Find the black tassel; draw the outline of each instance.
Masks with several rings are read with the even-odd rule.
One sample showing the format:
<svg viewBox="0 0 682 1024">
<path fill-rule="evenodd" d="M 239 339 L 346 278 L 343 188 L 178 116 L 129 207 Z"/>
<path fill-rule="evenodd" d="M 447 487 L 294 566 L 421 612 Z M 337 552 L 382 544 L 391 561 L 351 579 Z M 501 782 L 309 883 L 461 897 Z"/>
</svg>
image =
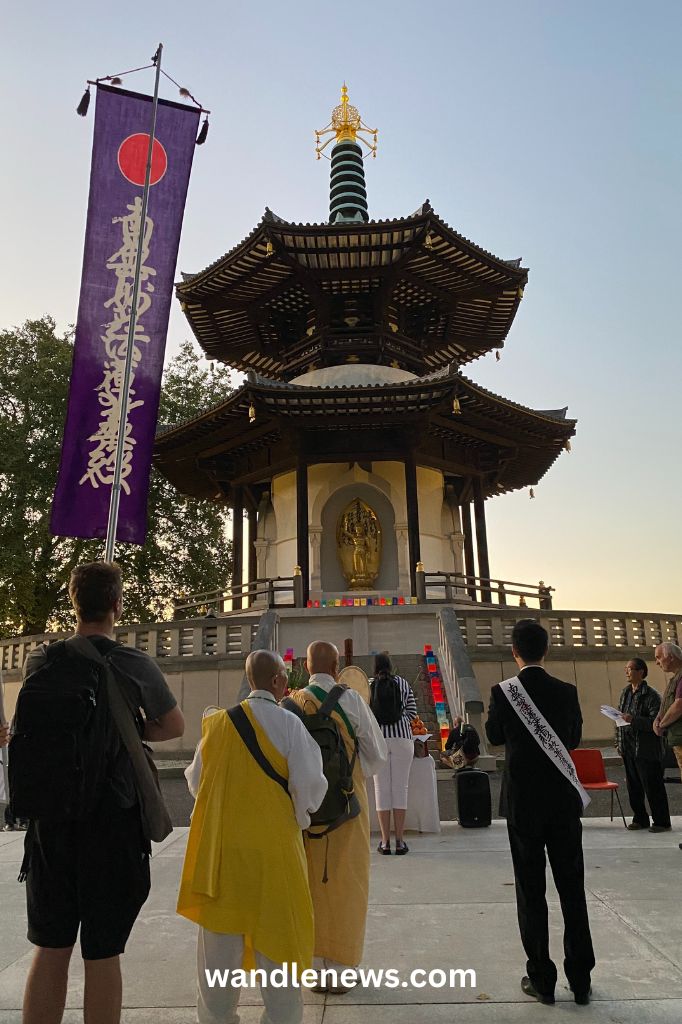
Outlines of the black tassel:
<svg viewBox="0 0 682 1024">
<path fill-rule="evenodd" d="M 203 145 L 205 142 L 208 134 L 208 130 L 209 126 L 208 117 L 206 116 L 202 125 L 198 136 L 196 140 L 196 145 Z"/>
<path fill-rule="evenodd" d="M 90 86 L 88 86 L 85 91 L 78 105 L 77 109 L 77 113 L 81 116 L 85 117 L 88 111 L 90 102 Z"/>
</svg>

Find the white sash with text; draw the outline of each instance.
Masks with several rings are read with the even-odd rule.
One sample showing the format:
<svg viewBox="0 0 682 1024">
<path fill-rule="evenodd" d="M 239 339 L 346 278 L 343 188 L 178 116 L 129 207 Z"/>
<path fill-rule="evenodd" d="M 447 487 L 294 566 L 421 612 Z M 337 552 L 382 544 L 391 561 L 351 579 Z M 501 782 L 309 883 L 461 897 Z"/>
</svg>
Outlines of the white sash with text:
<svg viewBox="0 0 682 1024">
<path fill-rule="evenodd" d="M 584 810 L 590 802 L 590 797 L 578 779 L 574 764 L 567 749 L 529 696 L 519 678 L 513 677 L 500 683 L 500 688 L 517 715 L 544 752 L 561 773 L 573 786 L 580 796 Z"/>
</svg>

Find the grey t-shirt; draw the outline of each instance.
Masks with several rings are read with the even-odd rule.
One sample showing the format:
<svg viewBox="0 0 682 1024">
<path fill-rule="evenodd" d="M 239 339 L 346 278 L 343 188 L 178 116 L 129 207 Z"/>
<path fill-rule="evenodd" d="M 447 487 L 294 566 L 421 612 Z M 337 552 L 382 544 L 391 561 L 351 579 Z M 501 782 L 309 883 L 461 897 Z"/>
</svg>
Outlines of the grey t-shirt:
<svg viewBox="0 0 682 1024">
<path fill-rule="evenodd" d="M 152 658 L 144 652 L 122 645 L 112 647 L 110 638 L 93 634 L 90 638 L 101 654 L 107 653 L 115 676 L 125 679 L 128 684 L 127 689 L 138 695 L 136 704 L 144 713 L 146 720 L 158 719 L 176 706 L 177 702 L 162 672 Z M 110 789 L 116 803 L 123 808 L 133 806 L 137 801 L 133 767 L 127 752 L 121 744 L 110 779 Z M 27 656 L 23 671 L 24 679 L 39 669 L 46 661 L 46 645 L 40 645 Z M 135 720 L 139 731 L 142 736 L 144 725 L 142 718 L 138 713 Z"/>
<path fill-rule="evenodd" d="M 166 714 L 176 706 L 177 702 L 162 672 L 154 660 L 144 652 L 123 645 L 110 650 L 109 659 L 116 675 L 123 677 L 137 688 L 140 696 L 140 705 L 147 719 L 157 719 Z"/>
<path fill-rule="evenodd" d="M 147 719 L 157 719 L 174 708 L 177 703 L 163 674 L 153 659 L 146 653 L 123 645 L 110 649 L 108 656 L 115 674 L 122 677 L 134 687 L 139 696 L 139 705 Z M 42 644 L 29 654 L 24 667 L 24 678 L 36 671 L 44 663 L 46 647 Z M 110 641 L 107 637 L 96 635 L 88 639 Z"/>
</svg>

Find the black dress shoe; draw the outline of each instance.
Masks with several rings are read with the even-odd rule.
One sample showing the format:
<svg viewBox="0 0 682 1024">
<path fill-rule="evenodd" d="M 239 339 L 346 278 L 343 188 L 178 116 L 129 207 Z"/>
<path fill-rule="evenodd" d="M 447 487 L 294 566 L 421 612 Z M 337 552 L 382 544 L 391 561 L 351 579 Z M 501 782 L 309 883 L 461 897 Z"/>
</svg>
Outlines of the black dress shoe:
<svg viewBox="0 0 682 1024">
<path fill-rule="evenodd" d="M 377 848 L 378 852 L 383 855 L 391 855 L 392 851 L 391 850 L 390 841 L 385 844 L 382 842 L 380 842 Z"/>
<path fill-rule="evenodd" d="M 537 1000 L 541 1003 L 547 1005 L 554 1005 L 555 1001 L 554 994 L 541 994 L 536 990 L 529 977 L 525 976 L 521 980 L 521 988 L 524 993 L 525 994 Z"/>
<path fill-rule="evenodd" d="M 589 1005 L 592 992 L 591 986 L 587 991 L 577 992 L 573 992 L 574 1000 L 577 1005 Z"/>
<path fill-rule="evenodd" d="M 409 847 L 401 840 L 396 840 L 396 849 L 395 851 L 396 855 L 406 855 L 409 851 Z"/>
</svg>

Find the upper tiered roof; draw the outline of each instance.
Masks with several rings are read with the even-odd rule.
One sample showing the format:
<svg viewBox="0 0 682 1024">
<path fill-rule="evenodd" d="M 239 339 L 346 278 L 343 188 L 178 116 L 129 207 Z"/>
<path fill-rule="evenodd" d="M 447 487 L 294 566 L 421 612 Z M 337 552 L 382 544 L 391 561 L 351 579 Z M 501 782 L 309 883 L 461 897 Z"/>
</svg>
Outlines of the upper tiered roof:
<svg viewBox="0 0 682 1024">
<path fill-rule="evenodd" d="M 502 260 L 456 232 L 435 213 L 428 201 L 408 218 L 370 222 L 362 166 L 362 132 L 368 153 L 376 153 L 376 132 L 364 126 L 345 89 L 328 127 L 317 133 L 319 155 L 333 142 L 329 224 L 288 224 L 268 210 L 250 236 L 198 274 L 186 275 L 176 288 L 183 309 L 206 355 L 247 372 L 247 381 L 224 402 L 187 423 L 160 431 L 155 446 L 156 465 L 184 494 L 230 500 L 233 487 L 264 488 L 275 475 L 308 464 L 350 460 L 401 461 L 409 451 L 419 465 L 441 470 L 463 502 L 470 501 L 476 479 L 485 497 L 537 483 L 568 443 L 576 428 L 564 410 L 534 411 L 488 392 L 461 374 L 461 366 L 505 343 L 529 276 L 520 259 Z"/>
<path fill-rule="evenodd" d="M 326 224 L 292 224 L 266 210 L 260 224 L 238 245 L 198 274 L 185 275 L 175 289 L 192 329 L 207 356 L 245 371 L 251 369 L 276 379 L 289 379 L 312 368 L 355 362 L 394 365 L 422 375 L 452 363 L 463 365 L 492 349 L 502 347 L 518 308 L 529 271 L 516 260 L 501 260 L 460 235 L 436 215 L 428 201 L 411 216 L 397 220 Z"/>
</svg>

